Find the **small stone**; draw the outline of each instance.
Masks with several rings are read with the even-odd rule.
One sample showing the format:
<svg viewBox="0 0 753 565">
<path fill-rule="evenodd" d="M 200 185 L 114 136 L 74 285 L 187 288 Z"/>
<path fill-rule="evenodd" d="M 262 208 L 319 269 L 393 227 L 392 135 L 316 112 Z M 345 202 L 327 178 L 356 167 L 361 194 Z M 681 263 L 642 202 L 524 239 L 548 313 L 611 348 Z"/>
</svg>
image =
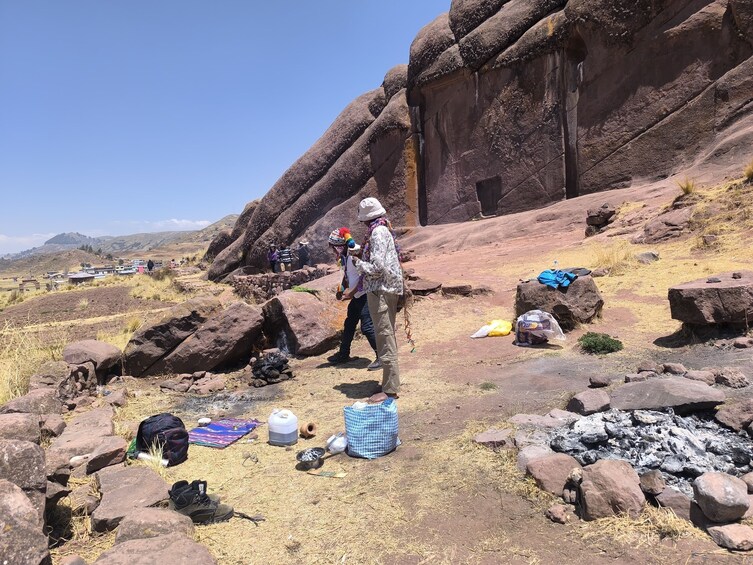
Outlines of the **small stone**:
<svg viewBox="0 0 753 565">
<path fill-rule="evenodd" d="M 656 470 L 651 470 L 640 476 L 640 486 L 644 493 L 654 495 L 660 494 L 666 488 L 666 484 L 660 471 Z"/>
<path fill-rule="evenodd" d="M 753 494 L 753 472 L 751 472 L 741 476 L 740 479 L 744 481 L 746 483 L 748 490 L 748 494 Z"/>
<path fill-rule="evenodd" d="M 652 361 L 645 360 L 641 362 L 638 366 L 636 370 L 637 373 L 646 372 L 653 372 L 657 373 L 662 372 L 662 366 Z"/>
<path fill-rule="evenodd" d="M 606 375 L 601 374 L 599 375 L 592 375 L 589 379 L 589 383 L 591 387 L 596 388 L 608 387 L 611 383 L 611 379 Z"/>
<path fill-rule="evenodd" d="M 81 557 L 77 555 L 71 555 L 65 557 L 60 561 L 60 565 L 87 565 L 87 562 Z"/>
<path fill-rule="evenodd" d="M 740 272 L 733 272 L 732 274 L 732 278 L 735 279 L 741 279 L 742 277 L 742 273 Z"/>
<path fill-rule="evenodd" d="M 493 449 L 498 448 L 512 447 L 514 442 L 512 437 L 511 437 L 513 430 L 509 428 L 505 429 L 490 429 L 475 436 L 473 441 L 479 444 Z"/>
<path fill-rule="evenodd" d="M 647 251 L 636 255 L 636 259 L 639 263 L 644 264 L 650 264 L 655 262 L 659 260 L 659 253 L 655 251 Z"/>
<path fill-rule="evenodd" d="M 738 337 L 733 342 L 733 347 L 741 349 L 753 347 L 753 338 L 745 337 Z"/>
<path fill-rule="evenodd" d="M 713 385 L 716 381 L 716 377 L 714 373 L 710 371 L 704 370 L 690 370 L 685 373 L 684 377 L 691 380 L 701 381 L 709 385 Z"/>
<path fill-rule="evenodd" d="M 637 373 L 627 374 L 624 379 L 624 383 L 642 382 L 648 380 L 647 373 L 643 372 L 641 373 Z"/>
<path fill-rule="evenodd" d="M 556 523 L 565 524 L 569 521 L 568 508 L 561 504 L 554 504 L 548 508 L 545 514 L 547 518 Z"/>
<path fill-rule="evenodd" d="M 567 406 L 568 410 L 583 415 L 589 415 L 609 409 L 610 401 L 609 395 L 604 390 L 595 390 L 589 389 L 577 394 L 569 401 Z"/>
<path fill-rule="evenodd" d="M 669 487 L 663 490 L 660 494 L 656 495 L 656 501 L 662 507 L 670 509 L 679 517 L 690 521 L 691 517 L 691 499 L 681 492 L 673 488 Z"/>
<path fill-rule="evenodd" d="M 741 551 L 750 551 L 753 547 L 753 529 L 748 526 L 740 524 L 729 524 L 722 526 L 712 526 L 706 530 L 716 544 L 724 548 Z"/>
<path fill-rule="evenodd" d="M 677 363 L 664 363 L 662 366 L 662 372 L 681 376 L 685 374 L 687 370 L 683 364 Z"/>
<path fill-rule="evenodd" d="M 121 389 L 112 393 L 106 397 L 106 402 L 113 406 L 120 407 L 126 406 L 127 402 L 128 393 L 126 389 Z"/>
<path fill-rule="evenodd" d="M 732 388 L 743 388 L 749 386 L 750 383 L 746 376 L 740 371 L 734 368 L 726 367 L 720 370 L 716 375 L 716 383 L 722 385 Z"/>
</svg>

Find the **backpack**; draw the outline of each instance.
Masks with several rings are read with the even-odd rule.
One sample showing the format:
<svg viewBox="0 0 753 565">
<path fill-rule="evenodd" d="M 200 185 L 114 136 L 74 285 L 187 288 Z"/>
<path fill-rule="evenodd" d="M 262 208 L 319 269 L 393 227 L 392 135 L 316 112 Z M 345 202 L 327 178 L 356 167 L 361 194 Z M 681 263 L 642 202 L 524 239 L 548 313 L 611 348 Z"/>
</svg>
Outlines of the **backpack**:
<svg viewBox="0 0 753 565">
<path fill-rule="evenodd" d="M 189 442 L 189 435 L 181 419 L 169 413 L 162 413 L 148 418 L 142 421 L 139 426 L 136 438 L 136 451 L 148 452 L 155 443 L 162 449 L 164 459 L 168 459 L 168 466 L 173 466 L 182 463 L 187 459 Z"/>
</svg>

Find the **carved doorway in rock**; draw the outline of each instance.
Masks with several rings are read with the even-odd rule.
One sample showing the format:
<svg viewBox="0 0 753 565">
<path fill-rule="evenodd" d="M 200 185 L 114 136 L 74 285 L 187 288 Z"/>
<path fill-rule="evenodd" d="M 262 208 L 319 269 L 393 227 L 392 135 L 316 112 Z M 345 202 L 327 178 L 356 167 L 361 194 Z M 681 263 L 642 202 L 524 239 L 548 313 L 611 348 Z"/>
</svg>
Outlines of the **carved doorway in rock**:
<svg viewBox="0 0 753 565">
<path fill-rule="evenodd" d="M 492 178 L 483 180 L 476 183 L 477 198 L 481 206 L 481 211 L 484 216 L 493 216 L 497 214 L 497 204 L 502 195 L 501 177 L 497 176 Z"/>
</svg>

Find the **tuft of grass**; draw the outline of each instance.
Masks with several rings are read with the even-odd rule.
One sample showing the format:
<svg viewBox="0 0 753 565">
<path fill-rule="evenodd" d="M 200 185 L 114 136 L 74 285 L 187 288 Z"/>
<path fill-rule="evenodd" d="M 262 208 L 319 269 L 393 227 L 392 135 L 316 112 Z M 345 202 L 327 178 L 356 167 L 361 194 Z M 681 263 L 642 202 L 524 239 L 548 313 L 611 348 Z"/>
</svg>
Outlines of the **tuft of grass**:
<svg viewBox="0 0 753 565">
<path fill-rule="evenodd" d="M 6 300 L 6 306 L 9 306 L 13 304 L 17 304 L 23 302 L 25 298 L 23 292 L 17 289 L 13 289 L 9 294 Z"/>
<path fill-rule="evenodd" d="M 579 528 L 584 539 L 607 537 L 620 543 L 640 546 L 658 541 L 662 539 L 670 539 L 675 540 L 690 537 L 700 539 L 705 537 L 704 533 L 687 520 L 677 517 L 671 509 L 655 507 L 647 504 L 640 515 L 635 520 L 624 514 L 582 523 Z"/>
<path fill-rule="evenodd" d="M 82 311 L 87 309 L 89 305 L 89 301 L 87 298 L 83 298 L 81 299 L 80 299 L 77 305 L 77 309 Z"/>
<path fill-rule="evenodd" d="M 745 167 L 744 172 L 745 181 L 748 183 L 753 183 L 753 161 L 752 161 Z"/>
<path fill-rule="evenodd" d="M 151 278 L 158 281 L 164 281 L 166 280 L 171 281 L 176 276 L 176 272 L 172 269 L 168 268 L 162 268 L 157 270 L 152 273 Z"/>
<path fill-rule="evenodd" d="M 125 326 L 123 330 L 123 333 L 131 334 L 140 328 L 144 321 L 139 317 L 132 317 L 127 321 Z"/>
<path fill-rule="evenodd" d="M 29 379 L 45 361 L 61 360 L 64 343 L 55 341 L 42 341 L 38 335 L 25 328 L 15 328 L 7 322 L 0 331 L 0 404 L 27 393 L 29 385 Z"/>
<path fill-rule="evenodd" d="M 602 268 L 607 270 L 610 276 L 622 274 L 634 267 L 637 261 L 629 243 L 626 241 L 622 240 L 609 245 L 600 246 L 594 250 L 593 264 L 593 268 Z"/>
<path fill-rule="evenodd" d="M 695 180 L 686 176 L 683 181 L 678 181 L 677 184 L 680 189 L 684 195 L 689 195 L 695 193 L 697 188 L 697 184 Z"/>
<path fill-rule="evenodd" d="M 588 332 L 578 339 L 581 348 L 584 352 L 592 354 L 606 354 L 622 350 L 623 346 L 622 342 L 603 333 Z"/>
<path fill-rule="evenodd" d="M 497 385 L 494 383 L 489 381 L 485 381 L 480 384 L 479 387 L 482 391 L 489 391 L 497 389 Z"/>
</svg>

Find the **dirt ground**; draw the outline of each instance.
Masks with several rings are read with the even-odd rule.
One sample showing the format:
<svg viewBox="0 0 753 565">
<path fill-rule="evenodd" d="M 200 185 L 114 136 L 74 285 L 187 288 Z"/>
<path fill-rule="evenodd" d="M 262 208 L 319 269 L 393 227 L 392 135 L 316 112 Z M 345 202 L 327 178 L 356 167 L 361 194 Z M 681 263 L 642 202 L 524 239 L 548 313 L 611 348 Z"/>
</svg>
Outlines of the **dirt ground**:
<svg viewBox="0 0 753 565">
<path fill-rule="evenodd" d="M 542 563 L 753 563 L 753 558 L 721 550 L 697 529 L 674 541 L 646 532 L 628 520 L 556 525 L 543 516 L 552 499 L 536 490 L 515 468 L 513 457 L 473 445 L 472 435 L 490 427 L 508 426 L 506 419 L 519 412 L 542 413 L 565 406 L 571 395 L 584 389 L 593 373 L 621 378 L 644 359 L 681 362 L 688 367 L 738 366 L 751 377 L 752 353 L 711 343 L 684 344 L 669 340 L 681 326 L 668 315 L 667 287 L 713 273 L 745 268 L 753 258 L 750 240 L 735 234 L 713 250 L 696 250 L 694 236 L 649 247 L 627 243 L 648 218 L 672 202 L 678 188 L 666 184 L 594 195 L 515 216 L 412 231 L 401 244 L 416 251 L 417 259 L 406 265 L 422 276 L 445 283 L 463 282 L 490 287 L 494 294 L 470 298 L 426 297 L 417 300 L 411 311 L 415 350 L 399 335 L 403 387 L 399 404 L 401 445 L 393 454 L 370 462 L 340 455 L 326 461 L 325 470 L 347 472 L 344 479 L 317 477 L 295 470 L 295 452 L 302 447 L 322 445 L 330 434 L 343 430 L 343 407 L 372 393 L 380 374 L 364 370 L 373 357 L 364 339 L 356 340 L 353 351 L 361 358 L 338 368 L 326 364 L 326 355 L 293 360 L 295 380 L 247 392 L 242 400 L 230 400 L 226 394 L 205 398 L 159 392 L 157 379 L 130 380 L 131 401 L 118 414 L 119 430 L 159 411 L 172 410 L 191 427 L 198 417 L 231 415 L 266 420 L 274 407 L 289 408 L 304 422 L 317 422 L 321 434 L 288 450 L 266 444 L 266 426 L 260 426 L 257 440 L 243 440 L 223 450 L 192 446 L 186 463 L 162 471 L 167 481 L 207 479 L 210 489 L 241 511 L 267 517 L 259 526 L 243 520 L 197 528 L 197 536 L 223 564 L 290 563 Z M 554 265 L 596 267 L 598 251 L 627 249 L 631 255 L 650 248 L 660 253 L 660 262 L 650 266 L 630 262 L 622 273 L 596 279 L 606 304 L 601 318 L 568 334 L 566 342 L 539 349 L 514 347 L 511 336 L 473 340 L 468 336 L 493 318 L 512 319 L 516 283 Z M 607 201 L 621 206 L 620 220 L 603 235 L 584 240 L 584 209 Z M 625 350 L 603 357 L 584 355 L 575 343 L 586 330 L 606 332 L 623 340 Z M 91 559 L 113 542 L 112 535 L 68 543 L 55 552 L 55 559 L 78 551 Z M 247 391 L 242 372 L 231 376 L 232 387 Z M 324 289 L 334 286 L 336 275 L 308 285 Z"/>
</svg>

